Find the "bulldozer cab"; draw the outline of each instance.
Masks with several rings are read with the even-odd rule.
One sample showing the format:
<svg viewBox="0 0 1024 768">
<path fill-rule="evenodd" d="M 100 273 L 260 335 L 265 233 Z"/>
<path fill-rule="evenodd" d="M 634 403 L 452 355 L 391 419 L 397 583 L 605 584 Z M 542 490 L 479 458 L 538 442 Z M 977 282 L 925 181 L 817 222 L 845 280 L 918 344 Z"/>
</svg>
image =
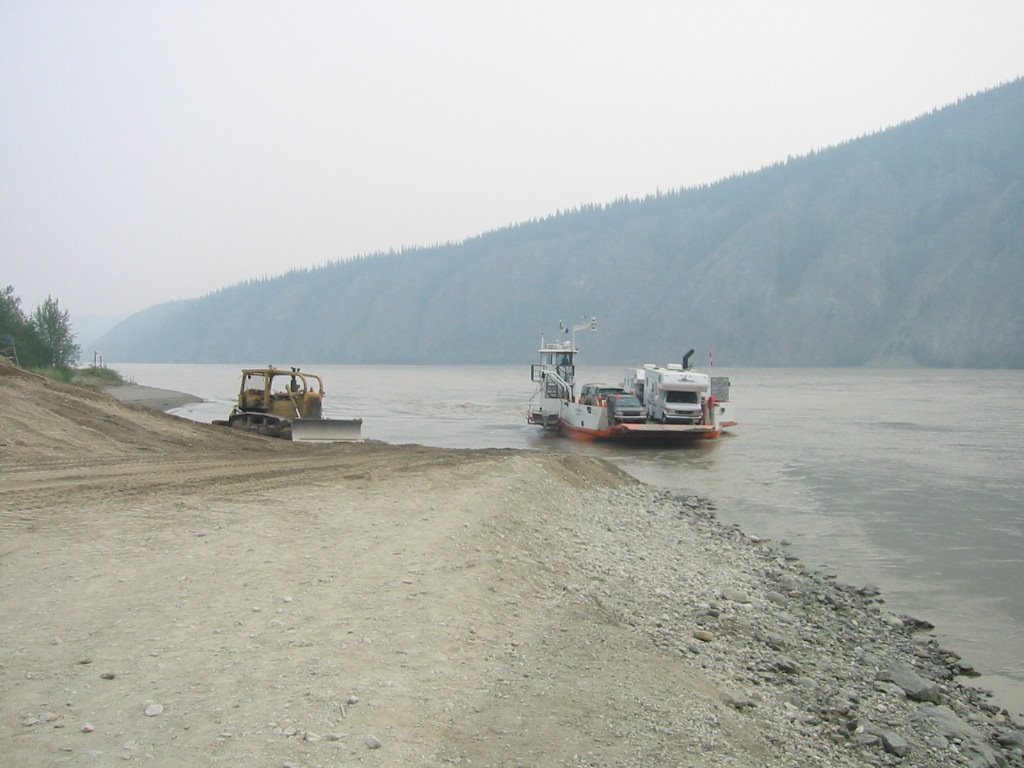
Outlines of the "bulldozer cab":
<svg viewBox="0 0 1024 768">
<path fill-rule="evenodd" d="M 287 420 L 299 418 L 321 418 L 324 392 L 322 379 L 318 375 L 304 373 L 296 367 L 289 370 L 271 367 L 264 369 L 243 369 L 237 409 L 247 412 L 265 413 Z"/>
</svg>

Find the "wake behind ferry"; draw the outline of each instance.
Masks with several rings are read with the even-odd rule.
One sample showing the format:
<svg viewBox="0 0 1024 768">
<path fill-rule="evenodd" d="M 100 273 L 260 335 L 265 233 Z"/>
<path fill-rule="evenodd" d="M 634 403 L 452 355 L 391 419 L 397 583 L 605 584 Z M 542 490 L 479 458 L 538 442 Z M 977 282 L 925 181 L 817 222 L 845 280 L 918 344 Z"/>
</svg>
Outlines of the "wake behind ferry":
<svg viewBox="0 0 1024 768">
<path fill-rule="evenodd" d="M 726 377 L 715 377 L 689 368 L 690 349 L 680 364 L 669 364 L 663 367 L 652 364 L 626 369 L 621 384 L 585 383 L 578 390 L 575 376 L 576 332 L 588 328 L 596 332 L 596 318 L 572 327 L 570 340 L 546 344 L 542 335 L 538 363 L 531 366 L 531 380 L 539 385 L 529 403 L 528 423 L 580 440 L 607 440 L 643 444 L 687 443 L 695 440 L 719 438 L 726 430 L 737 426 L 734 409 L 729 399 L 730 380 Z"/>
</svg>

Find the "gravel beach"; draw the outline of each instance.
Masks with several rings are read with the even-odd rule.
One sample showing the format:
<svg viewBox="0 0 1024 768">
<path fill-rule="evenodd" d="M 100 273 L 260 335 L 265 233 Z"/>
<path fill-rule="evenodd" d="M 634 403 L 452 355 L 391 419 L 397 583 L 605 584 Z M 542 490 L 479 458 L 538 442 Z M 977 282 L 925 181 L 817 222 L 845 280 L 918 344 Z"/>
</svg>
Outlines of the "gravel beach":
<svg viewBox="0 0 1024 768">
<path fill-rule="evenodd" d="M 96 766 L 139 760 L 149 765 L 401 766 L 1024 766 L 1024 729 L 982 692 L 958 682 L 965 670 L 954 652 L 940 647 L 920 622 L 887 613 L 882 594 L 845 585 L 807 568 L 777 543 L 754 538 L 717 520 L 712 500 L 646 487 L 601 459 L 517 450 L 452 450 L 377 443 L 334 445 L 295 444 L 193 423 L 92 390 L 57 384 L 0 363 L 0 766 Z"/>
<path fill-rule="evenodd" d="M 193 403 L 200 402 L 202 398 L 187 393 L 135 384 L 123 384 L 103 387 L 103 391 L 121 402 L 140 405 L 160 411 L 166 411 Z"/>
</svg>

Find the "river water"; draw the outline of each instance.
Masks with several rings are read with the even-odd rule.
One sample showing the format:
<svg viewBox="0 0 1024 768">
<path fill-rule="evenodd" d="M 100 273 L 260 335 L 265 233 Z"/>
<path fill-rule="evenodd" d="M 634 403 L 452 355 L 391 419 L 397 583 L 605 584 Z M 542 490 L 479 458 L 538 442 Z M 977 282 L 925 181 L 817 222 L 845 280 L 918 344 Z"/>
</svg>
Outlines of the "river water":
<svg viewBox="0 0 1024 768">
<path fill-rule="evenodd" d="M 1024 713 L 1024 371 L 985 371 L 829 369 L 714 369 L 732 379 L 732 399 L 740 425 L 735 434 L 690 448 L 646 449 L 579 443 L 545 433 L 526 424 L 526 405 L 534 389 L 527 366 L 308 366 L 325 377 L 327 416 L 364 418 L 363 436 L 388 442 L 451 447 L 504 447 L 583 452 L 603 456 L 645 482 L 712 498 L 722 520 L 738 523 L 746 532 L 785 542 L 808 566 L 834 573 L 846 583 L 881 587 L 888 609 L 933 622 L 941 643 L 959 653 L 983 675 L 971 683 L 994 691 L 997 702 L 1017 715 Z M 189 392 L 207 401 L 174 412 L 202 422 L 226 416 L 237 393 L 240 365 L 166 365 L 122 363 L 112 365 L 137 383 Z M 623 369 L 578 367 L 577 381 L 620 382 Z"/>
</svg>

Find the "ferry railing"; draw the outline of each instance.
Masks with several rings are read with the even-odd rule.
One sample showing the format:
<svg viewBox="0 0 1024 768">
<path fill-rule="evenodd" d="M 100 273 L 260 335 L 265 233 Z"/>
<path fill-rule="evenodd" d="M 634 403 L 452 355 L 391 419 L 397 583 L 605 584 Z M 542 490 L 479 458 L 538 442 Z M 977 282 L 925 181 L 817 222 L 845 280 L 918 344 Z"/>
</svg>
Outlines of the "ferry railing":
<svg viewBox="0 0 1024 768">
<path fill-rule="evenodd" d="M 532 421 L 535 416 L 542 420 L 546 417 L 551 417 L 555 414 L 544 414 L 541 407 L 534 402 L 539 398 L 548 399 L 557 399 L 563 401 L 572 399 L 572 387 L 556 373 L 549 369 L 538 372 L 540 384 L 537 390 L 530 398 L 529 409 Z M 534 366 L 541 368 L 543 366 Z"/>
</svg>

